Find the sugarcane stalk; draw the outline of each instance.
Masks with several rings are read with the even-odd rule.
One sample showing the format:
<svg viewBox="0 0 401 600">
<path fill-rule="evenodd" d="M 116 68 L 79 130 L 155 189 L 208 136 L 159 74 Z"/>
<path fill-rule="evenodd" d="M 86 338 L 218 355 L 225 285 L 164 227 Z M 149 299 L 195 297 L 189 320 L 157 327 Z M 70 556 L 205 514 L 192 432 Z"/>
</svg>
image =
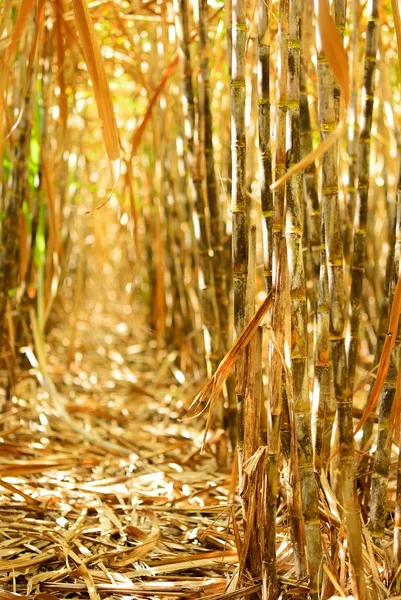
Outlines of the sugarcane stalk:
<svg viewBox="0 0 401 600">
<path fill-rule="evenodd" d="M 284 353 L 285 327 L 286 315 L 285 310 L 289 308 L 288 285 L 287 249 L 284 231 L 285 185 L 274 191 L 273 200 L 272 244 L 272 281 L 275 292 L 275 302 L 272 318 L 272 328 L 276 342 L 270 346 L 271 359 L 270 368 L 270 384 L 268 400 L 268 418 L 267 495 L 266 526 L 267 534 L 264 572 L 264 577 L 268 582 L 269 598 L 276 599 L 279 593 L 277 576 L 275 539 L 276 535 L 276 504 L 277 500 L 278 464 L 280 449 L 280 426 L 282 407 L 282 357 Z M 286 128 L 288 49 L 289 9 L 287 0 L 280 0 L 277 39 L 277 48 L 279 69 L 277 86 L 276 119 L 276 132 L 275 179 L 279 179 L 286 171 Z"/>
<path fill-rule="evenodd" d="M 287 164 L 286 155 L 286 126 L 287 104 L 288 102 L 287 91 L 288 52 L 289 30 L 289 6 L 288 2 L 284 0 L 280 0 L 279 5 L 279 17 L 277 39 L 278 65 L 279 65 L 277 88 L 276 117 L 276 142 L 275 165 L 275 180 L 277 180 L 285 174 Z M 273 200 L 274 207 L 273 212 L 273 285 L 275 285 L 276 274 L 278 270 L 279 248 L 281 239 L 284 235 L 284 218 L 286 186 L 284 185 L 274 191 Z"/>
<path fill-rule="evenodd" d="M 341 239 L 337 168 L 338 151 L 337 144 L 333 145 L 322 157 L 322 207 L 325 229 L 325 239 L 328 267 L 330 313 L 330 342 L 334 372 L 334 391 L 337 407 L 339 439 L 339 456 L 341 467 L 341 489 L 337 488 L 335 492 L 341 499 L 346 519 L 348 548 L 351 566 L 354 594 L 362 600 L 366 598 L 366 593 L 362 554 L 362 535 L 358 501 L 357 503 L 352 412 L 352 398 L 349 392 L 345 342 L 345 297 L 343 267 L 343 248 Z M 319 31 L 317 32 L 318 84 L 319 114 L 321 139 L 325 139 L 336 126 L 339 109 L 333 74 L 324 54 Z"/>
<path fill-rule="evenodd" d="M 264 261 L 264 275 L 267 293 L 272 289 L 272 267 L 273 249 L 272 236 L 273 214 L 273 195 L 270 189 L 272 178 L 272 165 L 270 131 L 270 13 L 271 9 L 270 0 L 259 0 L 258 5 L 258 99 L 259 111 L 258 115 L 259 127 L 259 151 L 262 222 L 263 253 Z"/>
<path fill-rule="evenodd" d="M 363 107 L 361 127 L 358 149 L 358 181 L 353 241 L 353 250 L 351 270 L 352 281 L 349 313 L 350 325 L 350 339 L 348 351 L 348 372 L 350 389 L 352 394 L 354 384 L 359 336 L 362 290 L 365 267 L 366 241 L 366 233 L 368 210 L 368 203 L 370 168 L 370 162 L 371 134 L 374 98 L 374 81 L 376 69 L 376 57 L 378 45 L 379 28 L 378 19 L 379 4 L 378 0 L 371 0 L 369 7 L 364 71 L 363 94 Z"/>
<path fill-rule="evenodd" d="M 346 22 L 346 0 L 334 0 L 332 5 L 334 18 L 337 31 L 343 41 Z M 341 88 L 339 83 L 334 79 L 333 91 L 334 97 L 334 102 L 335 118 L 337 123 L 339 122 L 340 116 L 341 92 Z"/>
<path fill-rule="evenodd" d="M 285 336 L 286 316 L 290 308 L 288 282 L 287 251 L 285 237 L 282 237 L 278 249 L 278 268 L 275 279 L 275 300 L 272 319 L 275 342 L 271 347 L 270 375 L 268 399 L 267 458 L 266 515 L 265 513 L 266 538 L 262 577 L 267 583 L 269 600 L 275 600 L 278 596 L 279 592 L 276 561 L 276 522 L 278 483 L 278 470 L 280 451 L 280 428 L 282 413 L 282 360 Z M 302 552 L 303 543 L 300 548 Z"/>
<path fill-rule="evenodd" d="M 246 193 L 246 146 L 245 123 L 245 61 L 246 27 L 245 5 L 244 0 L 234 0 L 232 4 L 232 29 L 233 51 L 231 90 L 232 114 L 231 126 L 232 156 L 232 194 L 231 203 L 233 236 L 232 245 L 233 255 L 232 259 L 233 269 L 234 311 L 234 329 L 237 337 L 244 327 L 245 310 L 245 301 L 247 270 L 247 248 L 248 250 L 246 219 L 247 198 Z"/>
<path fill-rule="evenodd" d="M 307 237 L 310 249 L 312 268 L 312 274 L 315 291 L 313 301 L 316 297 L 319 278 L 321 243 L 321 211 L 319 201 L 316 168 L 314 160 L 303 172 L 303 183 L 307 217 Z M 300 84 L 300 134 L 301 158 L 305 157 L 313 150 L 312 129 L 307 91 L 307 77 L 306 66 L 301 55 Z"/>
<path fill-rule="evenodd" d="M 393 585 L 393 592 L 398 594 L 401 590 L 401 570 L 399 570 L 401 563 L 401 440 L 400 430 L 398 432 L 398 454 L 397 469 L 396 492 L 394 518 L 394 531 L 393 554 L 393 571 L 395 579 Z"/>
<path fill-rule="evenodd" d="M 282 377 L 282 356 L 284 356 L 284 340 L 286 336 L 286 320 L 290 312 L 289 286 L 288 282 L 287 247 L 284 228 L 286 185 L 274 190 L 273 215 L 273 285 L 281 299 L 276 296 L 276 301 L 282 303 L 288 312 L 280 315 L 273 313 L 272 327 L 276 337 L 276 344 L 272 351 L 271 367 L 272 381 L 270 400 L 270 430 L 267 437 L 273 441 L 268 453 L 268 472 L 270 487 L 277 476 L 278 458 L 280 443 L 281 414 L 284 402 L 288 402 L 285 377 Z M 286 144 L 287 126 L 287 110 L 289 105 L 287 93 L 288 79 L 289 33 L 289 2 L 281 0 L 279 4 L 279 12 L 277 42 L 278 62 L 279 66 L 276 111 L 276 133 L 275 180 L 279 179 L 285 173 L 287 165 L 287 148 Z M 298 576 L 303 578 L 306 574 L 305 551 L 305 542 L 300 482 L 299 477 L 289 477 L 290 481 L 289 516 L 291 524 L 291 533 L 296 555 L 295 562 Z M 272 496 L 270 496 L 269 513 L 269 527 L 275 527 L 275 509 Z M 275 555 L 275 549 L 270 549 L 269 560 L 271 561 Z M 271 581 L 276 577 L 275 569 L 271 569 Z M 284 452 L 293 453 L 292 443 Z M 278 385 L 283 387 L 278 396 Z"/>
<path fill-rule="evenodd" d="M 239 458 L 239 489 L 241 498 L 243 496 L 246 485 L 246 476 L 244 472 L 244 463 L 250 456 L 249 444 L 254 445 L 250 440 L 249 431 L 249 426 L 254 426 L 247 421 L 246 406 L 246 398 L 253 385 L 253 381 L 248 379 L 253 368 L 253 359 L 254 346 L 250 345 L 244 352 L 242 358 L 239 362 L 238 367 L 236 372 L 237 380 L 236 390 L 239 397 L 244 398 L 244 402 L 238 402 L 237 427 L 237 443 Z M 255 311 L 255 306 L 256 274 L 255 270 L 256 256 L 256 226 L 250 227 L 248 256 L 248 269 L 244 324 L 248 323 Z M 243 509 L 244 519 L 246 519 L 247 506 L 243 500 Z M 248 426 L 248 437 L 245 431 Z M 249 363 L 251 353 L 252 359 Z"/>
<path fill-rule="evenodd" d="M 288 248 L 289 264 L 291 308 L 291 364 L 293 379 L 293 425 L 295 429 L 297 459 L 301 488 L 302 511 L 305 522 L 306 548 L 311 598 L 317 597 L 318 589 L 318 576 L 322 553 L 320 533 L 320 523 L 318 509 L 318 492 L 314 473 L 311 425 L 311 411 L 309 398 L 308 379 L 307 307 L 306 290 L 302 245 L 304 204 L 302 190 L 302 175 L 300 173 L 293 176 L 287 183 L 286 239 Z M 299 31 L 300 5 L 299 0 L 290 0 L 289 13 L 288 82 L 287 137 L 288 169 L 301 159 L 300 140 L 300 47 Z"/>
<path fill-rule="evenodd" d="M 360 5 L 359 0 L 352 0 L 352 17 L 351 40 L 351 97 L 347 115 L 348 115 L 348 145 L 347 149 L 348 159 L 348 180 L 346 190 L 346 206 L 348 219 L 345 225 L 345 234 L 344 241 L 345 259 L 348 264 L 350 261 L 352 242 L 352 224 L 354 220 L 355 212 L 357 185 L 358 163 L 358 140 L 359 136 L 358 107 L 359 89 L 358 85 L 359 75 L 359 48 L 360 40 L 359 35 Z"/>
<path fill-rule="evenodd" d="M 395 342 L 391 355 L 389 368 L 380 399 L 377 446 L 373 467 L 372 482 L 371 480 L 370 527 L 371 533 L 376 543 L 380 544 L 383 537 L 388 513 L 386 501 L 387 497 L 392 441 L 392 436 L 390 418 L 396 390 L 398 370 L 400 365 L 401 345 L 401 326 L 399 323 Z M 391 296 L 389 311 L 394 301 L 394 293 L 400 272 L 401 232 L 401 169 L 397 189 L 396 228 L 393 279 L 390 291 Z"/>
<path fill-rule="evenodd" d="M 21 87 L 22 116 L 18 128 L 14 134 L 15 138 L 12 148 L 10 172 L 4 208 L 5 216 L 1 231 L 0 256 L 0 346 L 5 348 L 4 339 L 7 326 L 6 321 L 6 309 L 8 301 L 12 292 L 14 303 L 17 297 L 15 293 L 18 283 L 19 252 L 20 220 L 22 205 L 28 185 L 27 178 L 27 166 L 29 155 L 29 147 L 31 135 L 31 115 L 30 110 L 32 102 L 31 90 L 32 84 L 32 70 L 25 88 L 27 93 L 23 94 Z M 21 82 L 25 74 L 25 59 L 22 54 L 17 66 L 21 71 Z"/>
<path fill-rule="evenodd" d="M 258 450 L 260 438 L 261 412 L 262 372 L 262 347 L 263 329 L 260 327 L 248 347 L 247 380 L 245 411 L 244 450 L 244 475 L 245 483 L 243 493 L 243 499 L 245 506 L 245 533 L 244 538 L 249 539 L 246 555 L 246 564 L 251 574 L 255 579 L 259 577 L 261 572 L 261 547 L 264 543 L 264 539 L 260 539 L 258 528 L 260 516 L 257 512 L 260 494 L 260 483 L 258 479 L 259 470 L 249 470 L 249 464 L 252 458 Z M 258 594 L 252 595 L 252 600 L 257 600 Z"/>
<path fill-rule="evenodd" d="M 320 267 L 316 325 L 317 334 L 316 338 L 314 372 L 313 412 L 312 423 L 312 429 L 315 465 L 318 470 L 325 467 L 330 455 L 331 438 L 336 409 L 334 400 L 333 379 L 333 367 L 330 355 L 330 324 L 328 281 L 328 273 L 325 242 L 324 223 L 322 219 Z"/>
<path fill-rule="evenodd" d="M 239 336 L 244 326 L 245 320 L 246 290 L 248 259 L 247 204 L 246 185 L 246 148 L 245 107 L 246 91 L 245 84 L 246 62 L 246 39 L 247 33 L 245 0 L 233 0 L 232 5 L 232 68 L 231 91 L 231 142 L 232 176 L 231 206 L 232 218 L 232 257 L 234 308 L 234 327 L 235 337 Z M 237 399 L 237 410 L 238 416 L 242 414 L 245 401 L 242 378 L 246 353 L 238 362 L 235 371 Z M 238 418 L 238 439 L 244 436 L 241 431 L 241 419 Z M 239 463 L 241 470 L 241 459 Z"/>
<path fill-rule="evenodd" d="M 397 221 L 397 214 L 393 214 L 393 223 L 389 233 L 388 242 L 389 246 L 389 250 L 386 262 L 386 271 L 383 286 L 383 300 L 380 313 L 380 317 L 377 332 L 377 339 L 374 362 L 374 365 L 378 365 L 379 363 L 385 339 L 387 335 L 388 331 L 389 316 L 391 311 L 390 296 L 389 292 L 393 274 L 394 268 L 395 240 L 395 236 Z M 368 419 L 363 427 L 363 434 L 361 446 L 365 450 L 372 437 L 374 423 Z M 368 467 L 369 458 L 365 456 L 361 459 L 359 470 L 364 473 Z M 371 482 L 370 468 L 368 473 L 367 481 Z M 370 386 L 370 392 L 373 386 L 374 379 Z M 397 185 L 400 186 L 400 180 Z M 369 505 L 370 501 L 366 503 Z"/>
<path fill-rule="evenodd" d="M 213 141 L 213 124 L 211 104 L 211 94 L 209 60 L 210 48 L 208 36 L 208 7 L 207 0 L 199 0 L 199 17 L 200 87 L 203 101 L 198 104 L 203 107 L 204 147 L 204 153 L 206 169 L 206 178 L 207 198 L 210 216 L 211 249 L 213 253 L 213 268 L 217 303 L 219 312 L 219 318 L 221 341 L 221 350 L 222 356 L 229 348 L 230 343 L 229 330 L 229 315 L 225 268 L 223 252 L 223 223 L 221 215 L 215 168 Z"/>
</svg>

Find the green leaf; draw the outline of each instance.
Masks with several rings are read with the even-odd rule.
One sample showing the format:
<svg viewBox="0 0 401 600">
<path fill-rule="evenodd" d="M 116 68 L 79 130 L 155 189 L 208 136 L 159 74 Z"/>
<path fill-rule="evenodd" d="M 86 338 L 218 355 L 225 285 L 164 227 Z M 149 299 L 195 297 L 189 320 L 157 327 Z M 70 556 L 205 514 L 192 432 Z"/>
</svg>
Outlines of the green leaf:
<svg viewBox="0 0 401 600">
<path fill-rule="evenodd" d="M 45 262 L 46 245 L 45 232 L 45 224 L 44 205 L 41 201 L 39 212 L 38 224 L 36 233 L 34 255 L 35 264 L 39 267 L 43 266 Z"/>
</svg>

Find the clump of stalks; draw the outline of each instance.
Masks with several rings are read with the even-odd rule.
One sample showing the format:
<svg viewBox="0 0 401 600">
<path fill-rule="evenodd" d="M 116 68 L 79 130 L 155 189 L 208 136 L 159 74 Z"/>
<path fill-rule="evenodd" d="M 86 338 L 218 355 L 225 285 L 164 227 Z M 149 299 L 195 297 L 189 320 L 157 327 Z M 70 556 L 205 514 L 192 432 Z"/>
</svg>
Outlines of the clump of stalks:
<svg viewBox="0 0 401 600">
<path fill-rule="evenodd" d="M 211 375 L 217 367 L 220 356 L 220 324 L 210 243 L 210 226 L 207 209 L 207 198 L 203 187 L 202 162 L 203 157 L 201 153 L 200 140 L 204 133 L 202 129 L 204 121 L 204 114 L 202 122 L 200 114 L 195 112 L 195 105 L 190 45 L 189 11 L 187 0 L 177 0 L 175 3 L 176 25 L 182 62 L 182 96 L 184 119 L 184 127 L 187 151 L 186 160 L 189 174 L 188 181 L 189 191 L 194 207 L 193 219 L 197 245 L 198 267 L 198 282 L 202 306 L 206 359 L 208 374 Z"/>
<path fill-rule="evenodd" d="M 264 600 L 276 600 L 292 583 L 314 598 L 333 589 L 361 600 L 371 594 L 364 577 L 370 572 L 388 586 L 391 568 L 377 569 L 367 556 L 382 560 L 384 549 L 393 542 L 392 594 L 401 590 L 401 486 L 400 431 L 401 282 L 399 278 L 401 243 L 401 178 L 395 184 L 398 98 L 391 88 L 399 78 L 395 41 L 385 26 L 379 39 L 380 19 L 387 19 L 388 6 L 381 13 L 378 0 L 350 0 L 348 16 L 345 0 L 258 0 L 254 13 L 244 0 L 235 0 L 213 11 L 206 0 L 143 3 L 135 16 L 114 2 L 118 51 L 109 42 L 108 19 L 99 18 L 101 4 L 75 0 L 67 19 L 62 0 L 53 6 L 25 1 L 20 9 L 7 1 L 1 9 L 0 40 L 1 205 L 0 210 L 0 333 L 2 363 L 14 377 L 18 342 L 29 338 L 28 307 L 40 351 L 59 281 L 75 289 L 68 366 L 73 363 L 80 300 L 84 290 L 89 250 L 82 237 L 76 278 L 59 272 L 77 238 L 65 232 L 75 220 L 63 221 L 63 211 L 82 197 L 82 181 L 100 175 L 87 149 L 86 131 L 100 130 L 97 116 L 79 109 L 90 93 L 102 124 L 103 153 L 114 166 L 124 148 L 125 185 L 121 196 L 129 200 L 132 216 L 134 260 L 137 293 L 145 299 L 160 351 L 173 343 L 180 366 L 189 363 L 199 377 L 205 366 L 210 379 L 193 402 L 192 411 L 208 406 L 204 446 L 214 410 L 234 366 L 236 394 L 224 422 L 221 413 L 215 423 L 226 426 L 238 452 L 239 487 L 243 521 L 237 584 L 244 587 L 249 576 Z M 119 63 L 123 47 L 119 39 L 139 41 L 141 70 L 132 67 L 132 46 Z M 113 107 L 127 82 L 130 112 L 116 118 Z M 94 219 L 98 264 L 106 266 L 99 217 Z M 220 174 L 231 195 L 231 230 L 220 189 Z M 223 246 L 232 230 L 232 285 Z M 394 28 L 401 44 L 401 25 L 397 2 L 393 2 Z M 344 41 L 351 40 L 352 75 L 350 81 Z M 73 119 L 68 119 L 77 89 L 82 94 Z M 257 98 L 255 92 L 255 23 L 258 53 Z M 117 123 L 134 122 L 134 136 L 121 124 L 122 145 Z M 260 205 L 248 201 L 260 184 Z M 259 166 L 253 141 L 257 117 Z M 234 343 L 231 349 L 231 290 L 232 286 Z M 286 509 L 278 521 L 278 497 Z M 124 71 L 124 86 L 117 79 L 118 66 Z M 363 440 L 355 442 L 355 435 L 363 427 Z M 74 129 L 77 116 L 86 126 Z M 397 483 L 390 467 L 397 462 Z M 379 47 L 381 68 L 375 67 Z M 287 541 L 278 545 L 283 530 Z M 180 95 L 180 109 L 172 110 Z M 360 102 L 359 80 L 364 83 Z"/>
</svg>

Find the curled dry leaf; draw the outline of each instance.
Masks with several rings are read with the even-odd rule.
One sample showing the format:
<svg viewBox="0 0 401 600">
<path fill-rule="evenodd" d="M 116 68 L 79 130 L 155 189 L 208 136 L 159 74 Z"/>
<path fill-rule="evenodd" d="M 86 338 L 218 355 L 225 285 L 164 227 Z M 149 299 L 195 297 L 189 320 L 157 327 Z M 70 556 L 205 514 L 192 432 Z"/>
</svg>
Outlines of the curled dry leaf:
<svg viewBox="0 0 401 600">
<path fill-rule="evenodd" d="M 273 299 L 273 290 L 268 295 L 235 342 L 232 347 L 222 360 L 213 376 L 205 385 L 195 398 L 188 410 L 193 412 L 199 409 L 202 404 L 206 404 L 209 408 L 207 420 L 204 432 L 203 445 L 205 442 L 208 430 L 209 429 L 214 408 L 219 397 L 223 386 L 232 368 L 255 334 L 263 318 L 271 306 Z"/>
</svg>

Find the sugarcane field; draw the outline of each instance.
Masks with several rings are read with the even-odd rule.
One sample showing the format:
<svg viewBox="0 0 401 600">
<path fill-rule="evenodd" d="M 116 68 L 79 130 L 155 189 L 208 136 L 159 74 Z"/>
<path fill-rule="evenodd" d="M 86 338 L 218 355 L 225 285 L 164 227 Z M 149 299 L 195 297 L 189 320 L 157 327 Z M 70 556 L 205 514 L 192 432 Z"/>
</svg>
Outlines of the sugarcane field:
<svg viewBox="0 0 401 600">
<path fill-rule="evenodd" d="M 401 12 L 399 0 L 0 0 L 0 600 L 401 600 Z"/>
</svg>

